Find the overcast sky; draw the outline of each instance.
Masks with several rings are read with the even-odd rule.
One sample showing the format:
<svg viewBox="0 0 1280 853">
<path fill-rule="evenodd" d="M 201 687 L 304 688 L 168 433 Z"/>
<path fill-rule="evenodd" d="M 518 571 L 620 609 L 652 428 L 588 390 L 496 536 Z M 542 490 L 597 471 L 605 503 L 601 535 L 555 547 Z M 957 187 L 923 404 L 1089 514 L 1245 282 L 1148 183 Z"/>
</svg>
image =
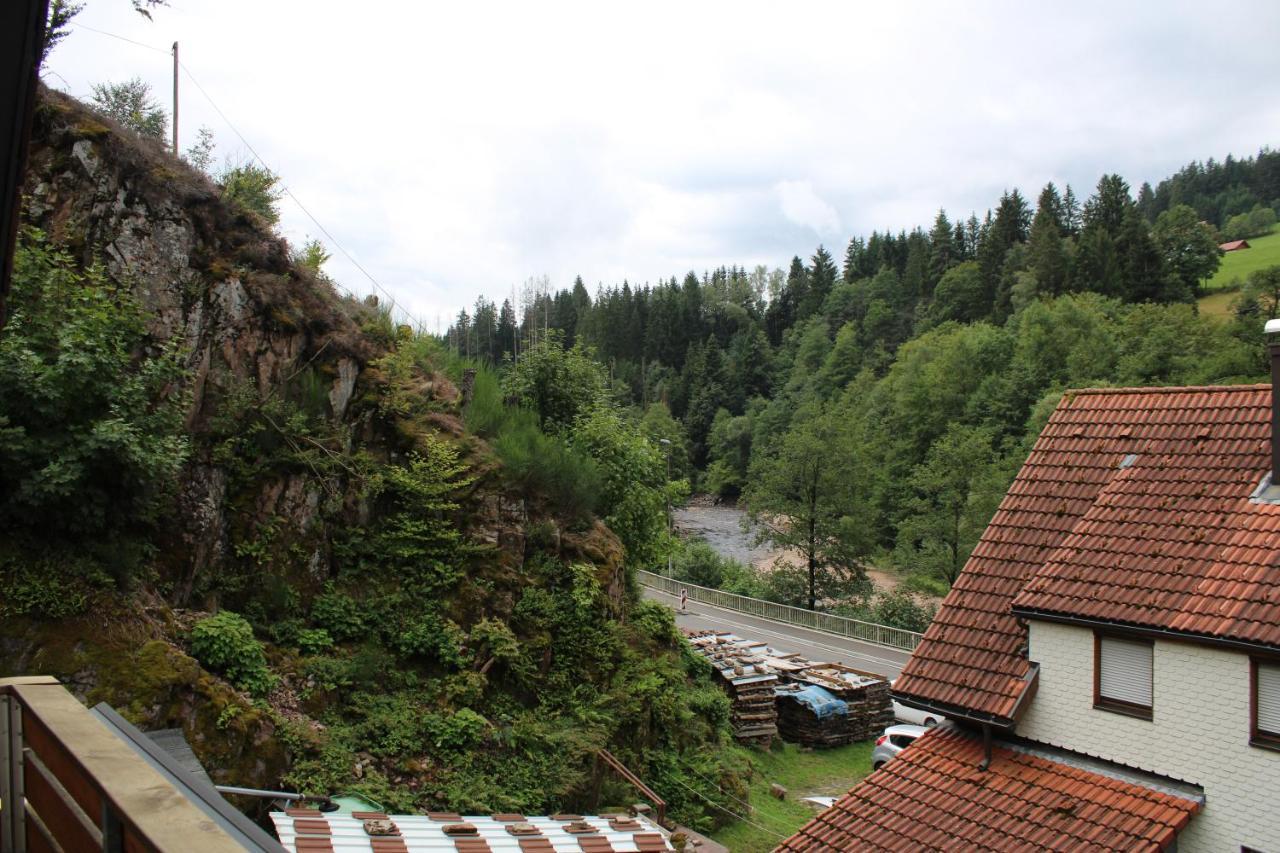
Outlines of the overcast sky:
<svg viewBox="0 0 1280 853">
<path fill-rule="evenodd" d="M 499 300 L 527 277 L 548 275 L 553 285 L 644 282 L 728 264 L 783 266 L 823 242 L 839 259 L 851 235 L 930 224 L 940 205 L 954 218 L 993 207 L 1003 189 L 1017 186 L 1032 200 L 1046 181 L 1072 184 L 1083 199 L 1104 170 L 1154 183 L 1188 161 L 1280 145 L 1280 98 L 1275 97 L 1280 2 L 1240 2 L 1217 8 L 1202 2 L 1004 3 L 497 3 L 173 0 L 146 21 L 124 0 L 90 0 L 77 22 L 166 50 L 178 40 L 183 63 L 291 190 L 370 273 L 433 330 L 482 292 Z M 79 28 L 58 47 L 45 68 L 47 83 L 86 99 L 93 83 L 142 76 L 167 103 L 172 87 L 168 56 Z M 216 133 L 219 159 L 248 157 L 244 147 L 184 75 L 180 146 L 189 147 L 200 124 Z M 370 292 L 368 280 L 331 245 L 330 273 L 358 294 Z M 280 228 L 295 243 L 320 232 L 287 198 Z"/>
</svg>

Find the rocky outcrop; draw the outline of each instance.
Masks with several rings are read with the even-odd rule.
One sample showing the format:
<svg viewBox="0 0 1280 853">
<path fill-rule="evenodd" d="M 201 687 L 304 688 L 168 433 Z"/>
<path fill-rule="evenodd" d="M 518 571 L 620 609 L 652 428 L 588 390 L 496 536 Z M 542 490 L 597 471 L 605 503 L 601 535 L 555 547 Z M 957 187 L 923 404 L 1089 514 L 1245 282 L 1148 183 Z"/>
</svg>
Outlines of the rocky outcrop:
<svg viewBox="0 0 1280 853">
<path fill-rule="evenodd" d="M 189 428 L 200 437 L 235 386 L 248 383 L 262 394 L 276 393 L 303 370 L 329 384 L 324 396 L 334 422 L 348 422 L 363 370 L 379 350 L 361 331 L 354 316 L 368 308 L 340 298 L 331 285 L 291 263 L 288 245 L 265 229 L 248 213 L 224 202 L 208 177 L 65 96 L 46 91 L 36 115 L 26 197 L 25 220 L 78 253 L 83 264 L 101 263 L 110 278 L 129 285 L 147 312 L 149 337 L 157 348 L 176 341 L 184 351 L 190 378 Z M 231 509 L 229 473 L 211 459 L 208 446 L 198 442 L 182 486 L 178 526 L 167 543 L 163 565 L 173 578 L 173 604 L 186 605 L 206 577 L 222 568 L 233 551 L 229 536 L 233 514 L 247 512 L 257 517 L 237 520 L 248 530 L 267 517 L 305 536 L 315 528 L 321 486 L 305 476 L 261 483 L 259 495 L 237 495 L 237 508 Z M 308 562 L 318 581 L 328 572 L 327 553 L 318 548 Z M 340 478 L 326 489 L 344 491 L 349 487 Z"/>
</svg>

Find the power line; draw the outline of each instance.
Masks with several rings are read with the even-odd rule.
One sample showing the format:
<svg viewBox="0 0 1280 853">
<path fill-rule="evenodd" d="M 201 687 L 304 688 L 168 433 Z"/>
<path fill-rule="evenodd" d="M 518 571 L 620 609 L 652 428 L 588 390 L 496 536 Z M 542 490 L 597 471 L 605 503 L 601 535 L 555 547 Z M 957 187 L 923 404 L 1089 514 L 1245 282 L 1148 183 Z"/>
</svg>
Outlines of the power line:
<svg viewBox="0 0 1280 853">
<path fill-rule="evenodd" d="M 76 28 L 90 31 L 95 33 L 113 38 L 153 51 L 167 55 L 171 54 L 169 50 L 160 48 L 150 45 L 122 36 L 92 27 L 79 22 L 74 21 L 69 24 Z"/>
<path fill-rule="evenodd" d="M 282 188 L 285 193 L 342 254 L 354 266 L 368 279 L 375 289 L 382 293 L 390 301 L 392 309 L 398 309 L 409 319 L 414 321 L 421 331 L 426 326 L 421 320 L 399 305 L 394 296 L 373 277 L 311 212 L 298 198 L 286 184 L 282 184 Z M 270 172 L 270 168 L 264 159 L 217 104 L 184 63 L 179 62 L 180 67 L 212 107 L 245 146 L 262 167 Z"/>
<path fill-rule="evenodd" d="M 676 784 L 680 785 L 718 810 L 722 811 L 756 828 L 765 833 L 781 840 L 785 840 L 787 836 L 778 833 L 728 809 L 675 777 L 670 777 Z"/>
<path fill-rule="evenodd" d="M 390 291 L 380 284 L 368 270 L 354 258 L 351 254 L 311 212 L 292 191 L 287 184 L 281 184 L 282 190 L 345 258 L 369 280 L 373 287 L 387 298 L 393 311 L 398 310 L 408 319 L 415 323 L 420 333 L 427 328 L 425 323 L 402 306 Z M 184 63 L 178 62 L 180 67 L 210 105 L 264 169 L 271 170 L 267 163 L 203 87 Z M 112 38 L 165 55 L 172 55 L 170 51 L 73 21 L 72 26 Z"/>
<path fill-rule="evenodd" d="M 684 769 L 696 776 L 698 778 L 716 788 L 720 793 L 743 806 L 745 806 L 749 813 L 755 809 L 750 803 L 744 801 L 724 790 L 721 785 L 697 772 L 687 763 L 682 762 Z"/>
</svg>

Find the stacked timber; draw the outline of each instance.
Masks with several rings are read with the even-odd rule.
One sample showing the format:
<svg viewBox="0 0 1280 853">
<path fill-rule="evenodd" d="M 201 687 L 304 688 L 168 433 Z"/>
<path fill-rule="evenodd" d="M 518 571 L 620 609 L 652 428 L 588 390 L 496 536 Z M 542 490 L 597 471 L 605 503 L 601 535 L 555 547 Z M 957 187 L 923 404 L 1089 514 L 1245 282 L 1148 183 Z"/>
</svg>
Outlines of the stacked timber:
<svg viewBox="0 0 1280 853">
<path fill-rule="evenodd" d="M 888 682 L 882 676 L 857 670 L 838 664 L 816 664 L 791 675 L 789 683 L 777 689 L 780 735 L 786 740 L 809 746 L 821 747 L 842 745 L 874 738 L 894 721 Z"/>
<path fill-rule="evenodd" d="M 779 685 L 775 690 L 779 735 L 786 741 L 812 747 L 834 747 L 854 742 L 857 738 L 852 736 L 846 723 L 848 712 L 848 705 L 820 687 L 793 682 L 788 684 Z"/>
<path fill-rule="evenodd" d="M 732 703 L 732 720 L 735 736 L 741 742 L 767 747 L 776 734 L 788 741 L 814 747 L 835 746 L 874 738 L 894 721 L 888 681 L 881 676 L 835 663 L 819 663 L 729 633 L 700 630 L 684 632 L 694 649 L 713 664 Z"/>
<path fill-rule="evenodd" d="M 688 637 L 694 648 L 714 666 L 731 701 L 731 721 L 735 739 L 742 743 L 768 748 L 777 732 L 777 712 L 773 690 L 778 682 L 778 675 L 757 651 L 764 645 L 744 641 L 730 634 L 718 634 L 711 632 L 694 632 Z"/>
</svg>

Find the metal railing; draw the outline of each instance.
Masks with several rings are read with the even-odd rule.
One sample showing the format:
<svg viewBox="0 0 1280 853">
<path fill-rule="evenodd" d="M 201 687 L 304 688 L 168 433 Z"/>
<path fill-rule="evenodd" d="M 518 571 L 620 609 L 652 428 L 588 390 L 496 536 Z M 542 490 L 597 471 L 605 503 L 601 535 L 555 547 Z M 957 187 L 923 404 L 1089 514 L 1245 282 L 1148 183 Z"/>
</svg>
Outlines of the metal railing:
<svg viewBox="0 0 1280 853">
<path fill-rule="evenodd" d="M 690 600 L 767 619 L 905 651 L 913 651 L 920 641 L 922 634 L 904 629 L 832 614 L 808 610 L 704 587 L 641 570 L 636 572 L 639 582 L 644 586 L 676 596 L 686 590 Z"/>
</svg>

